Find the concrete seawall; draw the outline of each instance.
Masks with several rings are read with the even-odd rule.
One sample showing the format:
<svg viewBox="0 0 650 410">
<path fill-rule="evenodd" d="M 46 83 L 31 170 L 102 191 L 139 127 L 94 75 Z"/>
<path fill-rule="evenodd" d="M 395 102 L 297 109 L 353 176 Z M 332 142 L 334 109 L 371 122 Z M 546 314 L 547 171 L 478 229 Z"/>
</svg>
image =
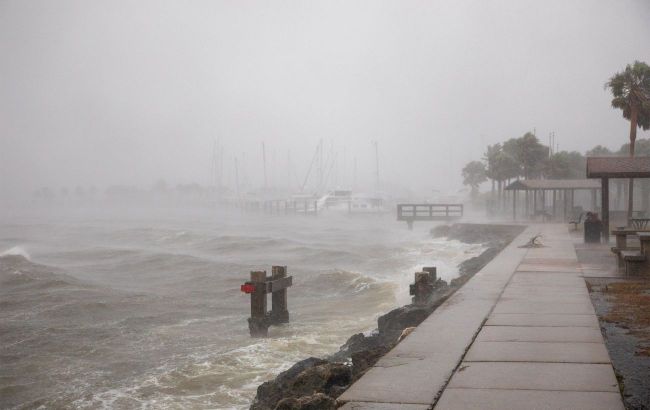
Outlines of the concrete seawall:
<svg viewBox="0 0 650 410">
<path fill-rule="evenodd" d="M 508 246 L 422 323 L 409 336 L 383 357 L 338 399 L 345 403 L 343 409 L 506 409 L 510 408 L 589 409 L 623 409 L 618 387 L 578 263 L 572 241 L 564 224 L 531 225 Z M 536 234 L 542 234 L 545 247 L 528 249 L 519 247 Z"/>
</svg>

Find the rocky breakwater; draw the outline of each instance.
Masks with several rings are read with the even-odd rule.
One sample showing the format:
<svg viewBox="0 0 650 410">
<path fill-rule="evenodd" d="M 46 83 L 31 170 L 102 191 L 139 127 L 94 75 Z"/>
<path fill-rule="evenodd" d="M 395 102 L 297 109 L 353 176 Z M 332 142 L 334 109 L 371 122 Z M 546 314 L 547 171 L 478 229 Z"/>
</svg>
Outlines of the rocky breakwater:
<svg viewBox="0 0 650 410">
<path fill-rule="evenodd" d="M 415 327 L 427 318 L 431 313 L 523 231 L 524 226 L 479 224 L 456 224 L 438 226 L 431 230 L 433 237 L 446 237 L 451 240 L 457 240 L 467 243 L 480 243 L 485 245 L 486 249 L 481 255 L 469 259 L 459 264 L 459 276 L 448 283 L 439 279 L 434 282 L 430 292 L 423 303 L 405 305 L 395 309 L 379 317 L 377 329 L 368 335 L 361 333 L 351 336 L 339 351 L 325 358 L 308 358 L 297 363 L 287 370 L 279 374 L 275 379 L 264 383 L 258 387 L 256 396 L 250 408 L 252 410 L 298 410 L 335 409 L 337 405 L 336 398 L 340 395 Z"/>
</svg>

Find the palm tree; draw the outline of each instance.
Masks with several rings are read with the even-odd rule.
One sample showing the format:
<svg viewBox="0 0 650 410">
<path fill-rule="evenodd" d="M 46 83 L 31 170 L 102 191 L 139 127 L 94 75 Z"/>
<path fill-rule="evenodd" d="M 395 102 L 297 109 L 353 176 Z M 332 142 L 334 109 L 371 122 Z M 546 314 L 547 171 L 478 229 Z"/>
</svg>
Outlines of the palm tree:
<svg viewBox="0 0 650 410">
<path fill-rule="evenodd" d="M 503 202 L 505 201 L 503 189 L 506 181 L 519 176 L 521 173 L 520 165 L 515 159 L 503 150 L 503 146 L 499 143 L 494 145 L 489 145 L 483 159 L 487 163 L 486 172 L 486 177 L 492 180 L 494 192 L 494 181 L 497 181 L 497 191 L 498 207 L 504 206 Z"/>
<path fill-rule="evenodd" d="M 509 139 L 503 143 L 503 151 L 513 158 L 519 164 L 520 170 L 520 174 L 524 179 L 538 178 L 541 172 L 544 161 L 549 155 L 549 148 L 541 144 L 537 138 L 533 133 L 527 132 L 522 137 Z"/>
<path fill-rule="evenodd" d="M 559 151 L 553 154 L 544 161 L 543 174 L 548 179 L 585 179 L 586 160 L 584 156 L 578 152 Z"/>
<path fill-rule="evenodd" d="M 630 138 L 629 153 L 630 157 L 634 157 L 637 126 L 645 130 L 650 129 L 650 66 L 642 62 L 636 61 L 631 65 L 628 64 L 623 72 L 617 73 L 606 83 L 605 87 L 610 89 L 614 98 L 611 100 L 612 107 L 623 110 L 623 117 L 630 120 Z M 633 206 L 633 179 L 630 179 L 628 193 L 628 222 L 632 218 Z"/>
</svg>

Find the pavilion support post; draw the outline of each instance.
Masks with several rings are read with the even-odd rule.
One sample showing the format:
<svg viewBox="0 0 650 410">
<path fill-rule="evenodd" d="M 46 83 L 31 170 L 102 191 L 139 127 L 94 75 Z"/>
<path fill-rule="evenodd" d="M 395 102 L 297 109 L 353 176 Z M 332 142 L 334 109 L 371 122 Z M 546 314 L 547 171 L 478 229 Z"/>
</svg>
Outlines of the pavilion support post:
<svg viewBox="0 0 650 410">
<path fill-rule="evenodd" d="M 525 191 L 525 207 L 524 218 L 527 219 L 530 212 L 530 210 L 529 212 L 530 206 L 529 191 L 527 188 Z"/>
<path fill-rule="evenodd" d="M 597 204 L 597 191 L 596 189 L 592 189 L 591 192 L 591 207 L 593 212 L 597 211 L 596 210 Z"/>
<path fill-rule="evenodd" d="M 634 207 L 634 202 L 633 198 L 634 196 L 634 179 L 630 178 L 628 182 L 628 196 L 627 219 L 627 226 L 630 227 L 631 225 L 631 221 L 633 217 Z"/>
<path fill-rule="evenodd" d="M 568 204 L 568 194 L 567 190 L 563 190 L 562 192 L 563 200 L 563 213 L 564 221 L 567 221 L 568 217 L 568 210 L 567 212 Z"/>
<path fill-rule="evenodd" d="M 513 194 L 513 221 L 516 221 L 517 219 L 516 210 L 517 192 L 519 192 L 515 189 L 512 194 Z"/>
<path fill-rule="evenodd" d="M 552 205 L 553 219 L 557 221 L 556 204 L 557 197 L 556 199 L 557 190 L 554 189 L 553 191 L 552 200 L 553 201 Z"/>
<path fill-rule="evenodd" d="M 609 243 L 609 178 L 601 178 L 601 194 L 602 226 L 602 239 L 604 243 Z"/>
</svg>

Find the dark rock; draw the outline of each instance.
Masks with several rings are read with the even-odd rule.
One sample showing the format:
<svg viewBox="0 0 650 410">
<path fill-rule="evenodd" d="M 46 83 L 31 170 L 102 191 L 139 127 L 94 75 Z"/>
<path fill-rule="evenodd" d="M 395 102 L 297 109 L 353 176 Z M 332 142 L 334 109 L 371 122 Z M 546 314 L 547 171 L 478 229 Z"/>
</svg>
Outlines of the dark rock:
<svg viewBox="0 0 650 410">
<path fill-rule="evenodd" d="M 451 229 L 451 225 L 438 225 L 431 229 L 431 235 L 436 238 L 439 237 L 448 237 Z"/>
<path fill-rule="evenodd" d="M 256 410 L 262 410 L 273 409 L 277 403 L 284 397 L 291 397 L 287 393 L 291 391 L 292 384 L 299 374 L 306 370 L 315 366 L 322 365 L 328 363 L 327 361 L 317 358 L 312 357 L 296 363 L 289 369 L 281 373 L 273 380 L 265 382 L 258 387 L 256 396 L 250 408 Z"/>
<path fill-rule="evenodd" d="M 310 396 L 305 396 L 298 398 L 286 398 L 280 401 L 275 408 L 275 410 L 332 410 L 336 409 L 336 400 L 322 393 L 317 393 Z"/>
<path fill-rule="evenodd" d="M 374 365 L 383 355 L 389 351 L 392 346 L 383 345 L 369 349 L 353 353 L 352 356 L 352 373 L 355 380 L 359 378 L 365 371 Z"/>
<path fill-rule="evenodd" d="M 430 315 L 431 309 L 427 306 L 406 305 L 402 307 L 397 308 L 378 318 L 378 328 L 380 338 L 386 343 L 395 343 L 405 328 L 417 326 Z"/>
<path fill-rule="evenodd" d="M 457 223 L 450 226 L 444 225 L 434 227 L 431 231 L 432 237 L 446 237 L 450 239 L 458 240 L 467 243 L 488 243 L 497 240 L 501 240 L 509 242 L 526 228 L 521 225 L 482 224 Z"/>
<path fill-rule="evenodd" d="M 339 351 L 326 357 L 328 361 L 337 362 L 344 362 L 350 360 L 354 353 L 362 352 L 384 346 L 386 345 L 386 341 L 382 339 L 377 331 L 374 333 L 367 336 L 362 333 L 355 334 L 348 339 L 345 344 L 340 347 Z"/>
<path fill-rule="evenodd" d="M 311 367 L 300 373 L 292 382 L 290 387 L 293 396 L 300 396 L 312 394 L 314 392 L 323 392 L 329 395 L 333 387 L 338 386 L 345 386 L 350 385 L 352 378 L 351 368 L 345 364 L 339 363 L 333 363 L 327 362 L 327 363 Z"/>
<path fill-rule="evenodd" d="M 459 274 L 462 276 L 469 276 L 473 275 L 479 271 L 500 252 L 503 246 L 496 245 L 485 250 L 479 256 L 473 257 L 462 262 L 459 266 Z"/>
<path fill-rule="evenodd" d="M 256 410 L 265 410 L 274 409 L 284 399 L 292 398 L 296 399 L 307 396 L 311 396 L 315 393 L 323 393 L 327 395 L 336 397 L 343 392 L 352 380 L 352 372 L 350 366 L 340 363 L 333 363 L 315 358 L 309 358 L 298 363 L 279 375 L 274 380 L 264 383 L 258 387 L 257 394 L 250 408 Z M 302 408 L 312 408 L 310 407 L 298 407 Z"/>
</svg>

